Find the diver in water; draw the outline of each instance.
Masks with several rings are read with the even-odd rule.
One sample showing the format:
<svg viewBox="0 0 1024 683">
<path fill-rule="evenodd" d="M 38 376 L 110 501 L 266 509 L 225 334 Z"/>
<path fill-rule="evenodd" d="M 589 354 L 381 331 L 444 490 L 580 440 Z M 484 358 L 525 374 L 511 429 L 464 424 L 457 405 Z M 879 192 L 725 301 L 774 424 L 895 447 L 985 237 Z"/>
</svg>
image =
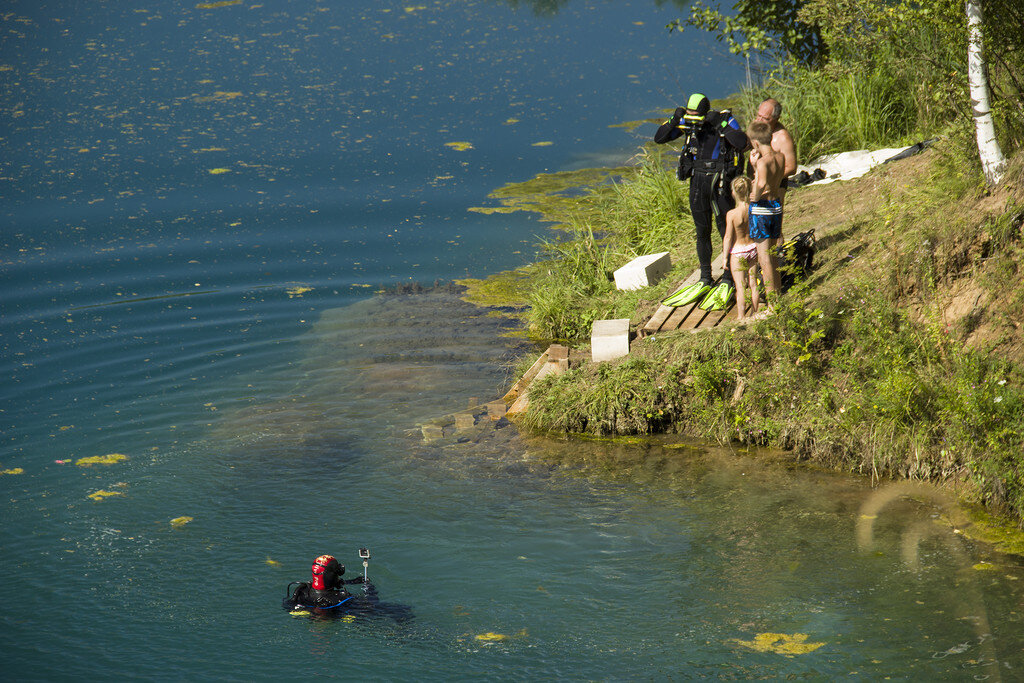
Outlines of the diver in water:
<svg viewBox="0 0 1024 683">
<path fill-rule="evenodd" d="M 314 560 L 312 567 L 312 582 L 293 582 L 288 585 L 282 606 L 293 615 L 305 614 L 315 618 L 358 617 L 374 618 L 381 617 L 392 619 L 398 624 L 409 623 L 413 617 L 412 609 L 405 605 L 381 602 L 375 587 L 366 575 L 370 553 L 367 548 L 360 548 L 359 553 L 364 569 L 363 575 L 348 580 L 342 579 L 346 569 L 332 555 L 321 555 Z M 362 591 L 354 594 L 345 589 L 345 585 L 362 584 Z"/>
<path fill-rule="evenodd" d="M 283 603 L 285 609 L 294 610 L 304 608 L 314 608 L 320 610 L 327 610 L 347 606 L 355 606 L 355 602 L 363 602 L 376 597 L 376 589 L 365 575 L 346 580 L 342 578 L 346 568 L 332 555 L 321 555 L 315 559 L 312 565 L 312 582 L 293 582 L 288 585 Z M 363 596 L 358 597 L 346 590 L 345 585 L 363 584 Z M 368 564 L 369 551 L 364 548 L 359 551 L 365 568 Z"/>
</svg>

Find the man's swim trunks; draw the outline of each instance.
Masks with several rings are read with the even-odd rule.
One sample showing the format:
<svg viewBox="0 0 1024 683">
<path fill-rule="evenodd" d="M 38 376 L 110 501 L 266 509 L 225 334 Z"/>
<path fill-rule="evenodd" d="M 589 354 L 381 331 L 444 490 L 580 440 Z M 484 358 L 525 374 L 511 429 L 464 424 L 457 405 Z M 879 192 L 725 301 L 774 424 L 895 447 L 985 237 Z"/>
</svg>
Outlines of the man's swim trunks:
<svg viewBox="0 0 1024 683">
<path fill-rule="evenodd" d="M 759 240 L 766 239 L 776 239 L 781 236 L 782 214 L 782 207 L 779 201 L 763 199 L 750 203 L 749 209 L 750 216 L 749 227 L 749 235 L 751 239 Z"/>
</svg>

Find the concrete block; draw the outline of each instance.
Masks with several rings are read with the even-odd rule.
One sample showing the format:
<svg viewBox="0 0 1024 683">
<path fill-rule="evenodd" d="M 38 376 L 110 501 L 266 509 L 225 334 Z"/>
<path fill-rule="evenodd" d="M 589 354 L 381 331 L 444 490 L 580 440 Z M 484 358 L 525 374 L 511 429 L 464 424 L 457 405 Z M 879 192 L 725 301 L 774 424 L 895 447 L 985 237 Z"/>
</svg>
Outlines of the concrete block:
<svg viewBox="0 0 1024 683">
<path fill-rule="evenodd" d="M 499 420 L 506 415 L 508 407 L 504 401 L 495 401 L 486 404 L 488 415 L 491 420 Z"/>
<path fill-rule="evenodd" d="M 629 325 L 630 319 L 600 320 L 593 323 L 591 339 L 591 354 L 593 362 L 600 362 L 628 355 L 629 351 Z"/>
<path fill-rule="evenodd" d="M 640 256 L 613 272 L 617 290 L 634 290 L 653 285 L 671 270 L 671 260 L 668 251 L 654 254 Z"/>
<path fill-rule="evenodd" d="M 429 441 L 440 439 L 444 437 L 443 427 L 435 424 L 425 424 L 421 426 L 421 428 L 424 440 Z"/>
<path fill-rule="evenodd" d="M 460 431 L 471 428 L 476 424 L 475 416 L 470 412 L 462 412 L 454 414 L 456 429 Z"/>
</svg>

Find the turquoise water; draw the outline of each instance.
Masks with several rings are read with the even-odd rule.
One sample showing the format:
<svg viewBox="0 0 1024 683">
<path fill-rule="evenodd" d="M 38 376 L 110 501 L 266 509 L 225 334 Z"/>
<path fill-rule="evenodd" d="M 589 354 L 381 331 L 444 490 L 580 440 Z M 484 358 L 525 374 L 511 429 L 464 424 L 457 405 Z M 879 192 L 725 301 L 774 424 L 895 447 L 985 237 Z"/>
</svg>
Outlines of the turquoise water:
<svg viewBox="0 0 1024 683">
<path fill-rule="evenodd" d="M 271 0 L 236 4 L 8 2 L 0 40 L 2 363 L 0 468 L 4 505 L 2 534 L 4 679 L 290 679 L 324 674 L 349 679 L 672 679 L 794 676 L 915 679 L 1018 678 L 1023 662 L 1021 562 L 972 546 L 935 519 L 943 506 L 900 498 L 881 511 L 866 541 L 862 511 L 875 494 L 866 480 L 786 469 L 760 457 L 671 440 L 630 445 L 525 436 L 503 422 L 436 443 L 422 440 L 418 423 L 501 394 L 521 345 L 501 335 L 508 324 L 464 303 L 445 287 L 412 294 L 374 294 L 383 287 L 483 275 L 527 262 L 544 227 L 527 216 L 487 216 L 467 211 L 498 185 L 553 171 L 624 162 L 652 130 L 628 131 L 612 124 L 651 117 L 698 86 L 714 95 L 734 91 L 744 72 L 731 61 L 708 62 L 716 44 L 663 31 L 680 7 L 660 2 L 487 2 L 379 4 Z M 279 605 L 288 581 L 305 579 L 314 556 L 330 551 L 357 574 L 359 545 L 374 551 L 369 570 L 385 602 L 410 607 L 414 619 L 323 620 L 288 616 Z M 784 634 L 810 652 L 788 654 L 751 647 L 763 633 Z M 82 468 L 76 460 L 114 453 L 128 460 Z"/>
</svg>

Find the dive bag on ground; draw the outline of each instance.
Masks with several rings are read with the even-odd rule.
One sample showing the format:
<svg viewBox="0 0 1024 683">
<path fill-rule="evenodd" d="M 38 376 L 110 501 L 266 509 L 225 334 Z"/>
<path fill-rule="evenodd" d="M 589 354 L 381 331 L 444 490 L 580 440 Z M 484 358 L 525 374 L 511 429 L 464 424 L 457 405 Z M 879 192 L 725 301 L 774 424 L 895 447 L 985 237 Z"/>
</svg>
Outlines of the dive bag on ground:
<svg viewBox="0 0 1024 683">
<path fill-rule="evenodd" d="M 777 248 L 778 267 L 781 275 L 781 285 L 783 294 L 798 282 L 806 278 L 813 268 L 813 259 L 816 252 L 816 243 L 813 229 L 796 235 Z"/>
</svg>

